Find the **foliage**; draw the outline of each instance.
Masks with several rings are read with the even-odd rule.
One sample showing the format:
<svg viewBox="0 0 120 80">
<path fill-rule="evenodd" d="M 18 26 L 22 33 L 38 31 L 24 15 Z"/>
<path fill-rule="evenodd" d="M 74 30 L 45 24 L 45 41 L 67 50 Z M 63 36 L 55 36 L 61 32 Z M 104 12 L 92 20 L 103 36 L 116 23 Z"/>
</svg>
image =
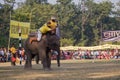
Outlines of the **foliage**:
<svg viewBox="0 0 120 80">
<path fill-rule="evenodd" d="M 8 47 L 6 46 L 8 46 L 9 36 L 9 25 L 10 17 L 10 13 L 13 9 L 14 3 L 15 0 L 4 0 L 4 4 L 0 3 L 0 46 Z"/>
<path fill-rule="evenodd" d="M 120 12 L 120 8 L 116 8 L 118 9 L 115 11 L 113 11 L 114 6 L 113 5 L 110 1 L 104 1 L 100 3 L 96 3 L 92 0 L 84 0 L 84 5 L 81 3 L 76 4 L 72 1 L 74 0 L 57 0 L 57 4 L 52 4 L 48 3 L 48 0 L 27 0 L 23 3 L 21 3 L 19 4 L 17 9 L 13 9 L 14 3 L 15 5 L 15 0 L 4 0 L 4 4 L 0 4 L 0 45 L 3 46 L 8 46 L 5 44 L 8 44 L 9 30 L 10 13 L 11 11 L 11 19 L 19 21 L 30 22 L 31 24 L 31 29 L 37 29 L 41 27 L 45 22 L 49 20 L 51 16 L 56 16 L 58 20 L 61 33 L 61 46 L 73 45 L 86 46 L 92 46 L 101 44 L 101 34 L 102 30 L 120 30 L 120 26 L 119 28 L 120 22 L 120 17 L 119 19 Z M 12 43 L 16 41 L 14 38 L 11 42 Z M 118 2 L 118 7 L 120 7 L 120 2 Z M 3 42 L 6 38 L 7 40 L 7 41 L 3 43 Z M 116 44 L 119 42 L 112 42 Z M 8 37 L 4 37 L 4 35 L 6 36 Z"/>
<path fill-rule="evenodd" d="M 63 38 L 65 39 L 61 39 L 61 46 L 71 46 L 69 45 L 73 44 L 73 42 L 74 40 Z"/>
</svg>

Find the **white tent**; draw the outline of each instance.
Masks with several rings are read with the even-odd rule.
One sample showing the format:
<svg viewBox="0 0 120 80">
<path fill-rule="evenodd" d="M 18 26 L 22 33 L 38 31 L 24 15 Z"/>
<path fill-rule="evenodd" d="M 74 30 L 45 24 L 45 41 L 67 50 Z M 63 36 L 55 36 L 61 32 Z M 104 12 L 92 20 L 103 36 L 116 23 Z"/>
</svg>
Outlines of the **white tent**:
<svg viewBox="0 0 120 80">
<path fill-rule="evenodd" d="M 108 44 L 104 44 L 106 45 L 93 46 L 88 47 L 76 46 L 72 46 L 60 47 L 61 50 L 79 50 L 77 49 L 86 50 L 96 50 L 109 49 L 117 49 L 115 48 L 120 49 L 120 45 L 116 45 Z"/>
</svg>

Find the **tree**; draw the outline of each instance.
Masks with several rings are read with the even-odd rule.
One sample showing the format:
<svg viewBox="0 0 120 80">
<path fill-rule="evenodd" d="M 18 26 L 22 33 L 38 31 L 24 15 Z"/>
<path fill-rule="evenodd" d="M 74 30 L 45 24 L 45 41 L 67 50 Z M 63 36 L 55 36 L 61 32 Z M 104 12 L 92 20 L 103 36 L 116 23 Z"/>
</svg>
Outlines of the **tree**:
<svg viewBox="0 0 120 80">
<path fill-rule="evenodd" d="M 7 46 L 8 44 L 9 30 L 10 14 L 10 13 L 13 9 L 13 7 L 15 3 L 14 1 L 16 0 L 4 0 L 4 3 L 2 4 L 0 4 L 0 34 L 1 32 L 0 36 L 1 40 L 0 41 L 1 44 L 0 45 L 3 46 Z M 3 36 L 4 36 L 4 37 L 3 38 Z"/>
<path fill-rule="evenodd" d="M 120 25 L 119 10 L 120 12 L 119 7 L 116 11 L 112 11 L 112 10 L 114 7 L 112 3 L 108 1 L 104 1 L 100 3 L 96 3 L 92 0 L 80 0 L 85 2 L 83 7 L 83 3 L 80 2 L 77 6 L 73 1 L 74 0 L 57 0 L 57 4 L 50 4 L 46 1 L 48 0 L 26 0 L 25 3 L 20 3 L 19 7 L 18 8 L 14 10 L 11 8 L 13 4 L 14 0 L 10 3 L 6 0 L 3 1 L 7 1 L 6 3 L 2 4 L 0 4 L 0 25 L 1 23 L 0 31 L 3 30 L 5 31 L 1 33 L 0 36 L 6 35 L 6 33 L 8 37 L 9 31 L 9 27 L 5 27 L 10 25 L 8 24 L 10 19 L 9 17 L 10 7 L 12 10 L 12 19 L 15 20 L 27 22 L 31 22 L 31 29 L 39 29 L 39 27 L 43 25 L 46 21 L 50 19 L 51 16 L 56 16 L 58 20 L 61 33 L 61 42 L 65 44 L 60 44 L 63 46 L 71 45 L 88 46 L 95 45 L 99 45 L 101 41 L 101 34 L 102 30 L 116 30 L 120 29 L 120 27 L 117 27 Z M 0 40 L 4 40 L 6 38 L 4 37 L 4 38 Z M 120 3 L 119 1 L 118 5 Z M 112 13 L 112 18 L 111 16 Z M 11 1 L 13 0 L 9 0 Z M 7 22 L 7 26 L 6 24 Z M 0 41 L 2 42 L 4 41 Z"/>
</svg>

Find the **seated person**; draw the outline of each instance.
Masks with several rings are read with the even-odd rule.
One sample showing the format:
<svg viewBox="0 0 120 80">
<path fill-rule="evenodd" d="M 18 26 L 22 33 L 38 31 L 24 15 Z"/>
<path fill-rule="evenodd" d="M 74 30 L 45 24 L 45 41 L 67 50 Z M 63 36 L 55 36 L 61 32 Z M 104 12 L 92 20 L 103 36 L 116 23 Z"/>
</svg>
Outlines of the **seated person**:
<svg viewBox="0 0 120 80">
<path fill-rule="evenodd" d="M 30 38 L 30 42 L 31 44 L 33 40 L 36 41 L 40 41 L 41 39 L 42 34 L 44 34 L 48 32 L 48 31 L 52 31 L 56 29 L 57 25 L 57 22 L 55 17 L 51 17 L 51 20 L 43 25 L 43 26 L 39 28 L 37 38 L 36 37 L 32 37 Z"/>
</svg>

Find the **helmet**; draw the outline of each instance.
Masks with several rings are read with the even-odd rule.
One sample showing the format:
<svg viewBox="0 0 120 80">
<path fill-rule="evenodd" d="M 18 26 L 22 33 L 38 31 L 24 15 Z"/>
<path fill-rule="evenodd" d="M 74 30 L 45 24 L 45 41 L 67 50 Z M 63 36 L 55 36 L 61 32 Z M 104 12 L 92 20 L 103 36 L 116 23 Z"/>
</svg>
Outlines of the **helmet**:
<svg viewBox="0 0 120 80">
<path fill-rule="evenodd" d="M 56 20 L 56 17 L 52 16 L 51 18 L 52 20 Z"/>
<path fill-rule="evenodd" d="M 58 22 L 55 16 L 52 16 L 51 19 L 53 22 Z"/>
</svg>

